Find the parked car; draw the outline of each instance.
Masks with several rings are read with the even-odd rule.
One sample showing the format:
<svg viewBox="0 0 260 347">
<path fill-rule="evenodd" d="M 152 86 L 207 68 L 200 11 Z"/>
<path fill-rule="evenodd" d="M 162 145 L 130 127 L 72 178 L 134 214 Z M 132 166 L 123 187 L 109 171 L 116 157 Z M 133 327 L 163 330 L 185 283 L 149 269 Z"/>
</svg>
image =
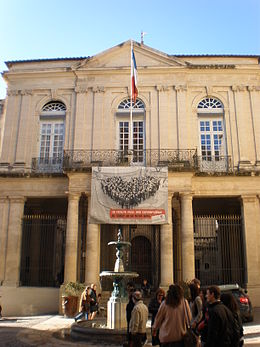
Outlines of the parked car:
<svg viewBox="0 0 260 347">
<path fill-rule="evenodd" d="M 231 293 L 237 301 L 241 316 L 243 322 L 249 322 L 253 321 L 253 310 L 251 302 L 248 295 L 247 295 L 246 291 L 237 284 L 227 284 L 225 285 L 219 285 L 219 287 L 221 291 L 221 293 Z"/>
</svg>

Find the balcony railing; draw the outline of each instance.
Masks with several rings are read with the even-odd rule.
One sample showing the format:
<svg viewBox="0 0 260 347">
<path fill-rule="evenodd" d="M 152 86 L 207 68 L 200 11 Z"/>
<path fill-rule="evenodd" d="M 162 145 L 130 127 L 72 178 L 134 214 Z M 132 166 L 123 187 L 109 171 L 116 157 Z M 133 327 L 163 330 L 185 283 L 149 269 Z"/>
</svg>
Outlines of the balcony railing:
<svg viewBox="0 0 260 347">
<path fill-rule="evenodd" d="M 61 157 L 51 157 L 49 158 L 33 158 L 32 161 L 32 172 L 43 173 L 61 173 L 63 170 L 63 158 Z"/>
<path fill-rule="evenodd" d="M 127 151 L 113 150 L 68 150 L 64 151 L 63 167 L 65 171 L 73 169 L 82 169 L 89 168 L 93 166 L 131 166 L 135 165 L 152 166 L 166 166 L 173 170 L 180 171 L 188 171 L 197 169 L 197 153 L 196 149 L 186 149 L 180 150 L 162 149 L 158 150 L 154 149 L 147 149 L 145 150 L 132 150 Z"/>
<path fill-rule="evenodd" d="M 65 150 L 63 158 L 62 157 L 48 158 L 33 158 L 32 163 L 32 172 L 41 173 L 58 173 L 74 170 L 82 171 L 91 169 L 94 166 L 131 166 L 138 165 L 154 167 L 161 166 L 167 166 L 170 171 L 192 171 L 208 173 L 229 173 L 234 171 L 233 168 L 230 156 L 208 157 L 207 159 L 197 155 L 196 149 L 179 150 L 165 149 L 155 150 L 157 149 L 149 149 L 140 151 L 100 150 Z"/>
<path fill-rule="evenodd" d="M 198 169 L 200 172 L 211 173 L 229 173 L 233 172 L 232 162 L 230 156 L 212 156 L 210 157 L 198 157 Z"/>
</svg>

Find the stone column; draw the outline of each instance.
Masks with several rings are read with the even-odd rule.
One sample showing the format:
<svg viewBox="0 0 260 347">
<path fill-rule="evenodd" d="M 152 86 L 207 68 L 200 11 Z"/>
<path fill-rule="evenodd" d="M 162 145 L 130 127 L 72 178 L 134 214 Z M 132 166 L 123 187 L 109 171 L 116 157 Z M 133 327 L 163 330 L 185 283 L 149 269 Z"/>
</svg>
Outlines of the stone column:
<svg viewBox="0 0 260 347">
<path fill-rule="evenodd" d="M 6 259 L 5 276 L 3 284 L 5 286 L 19 286 L 20 278 L 20 268 L 21 254 L 22 232 L 22 219 L 24 211 L 24 204 L 25 200 L 24 197 L 18 196 L 10 197 L 9 220 L 7 240 Z"/>
<path fill-rule="evenodd" d="M 96 283 L 99 288 L 99 282 L 100 282 L 99 278 L 100 268 L 100 226 L 97 224 L 90 224 L 88 221 L 87 236 L 86 255 L 85 278 L 85 283 L 87 284 Z M 90 202 L 90 198 L 89 196 L 88 211 L 88 215 L 90 214 L 90 210 L 91 206 Z"/>
<path fill-rule="evenodd" d="M 0 197 L 0 285 L 4 279 L 5 269 L 6 256 L 7 246 L 7 242 L 8 222 L 8 214 L 9 202 L 7 197 Z"/>
<path fill-rule="evenodd" d="M 173 283 L 173 237 L 172 214 L 172 195 L 168 195 L 168 224 L 161 225 L 160 239 L 160 243 L 161 251 L 160 249 L 161 259 L 161 282 L 160 287 L 166 288 Z"/>
<path fill-rule="evenodd" d="M 194 244 L 193 221 L 192 198 L 192 193 L 180 193 L 181 199 L 181 229 L 182 251 L 182 279 L 185 281 L 193 279 L 195 276 L 195 263 Z"/>
<path fill-rule="evenodd" d="M 260 269 L 258 248 L 259 240 L 259 232 L 260 214 L 259 201 L 255 195 L 251 195 L 249 196 L 242 196 L 242 204 L 244 224 L 245 242 L 245 246 L 247 267 L 248 281 L 249 287 L 260 283 Z"/>
<path fill-rule="evenodd" d="M 66 237 L 65 265 L 64 276 L 64 283 L 67 283 L 71 281 L 75 282 L 77 279 L 77 267 L 78 245 L 78 216 L 79 202 L 80 194 L 69 193 L 68 200 L 67 224 Z"/>
</svg>

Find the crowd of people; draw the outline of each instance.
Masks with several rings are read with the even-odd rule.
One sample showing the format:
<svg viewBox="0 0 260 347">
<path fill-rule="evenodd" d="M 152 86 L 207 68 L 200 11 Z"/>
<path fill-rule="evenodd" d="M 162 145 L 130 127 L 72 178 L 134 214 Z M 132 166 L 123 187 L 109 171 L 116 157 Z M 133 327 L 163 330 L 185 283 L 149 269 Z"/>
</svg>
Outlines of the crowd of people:
<svg viewBox="0 0 260 347">
<path fill-rule="evenodd" d="M 101 180 L 101 187 L 103 192 L 111 198 L 119 205 L 123 208 L 132 208 L 138 205 L 143 201 L 147 199 L 155 194 L 159 188 L 160 184 L 160 179 L 153 176 L 148 176 L 132 177 L 128 180 L 123 179 L 121 176 L 113 176 Z"/>
<path fill-rule="evenodd" d="M 184 296 L 184 291 L 182 286 L 178 284 L 173 284 L 169 286 L 167 293 L 161 288 L 156 289 L 155 296 L 151 297 L 151 287 L 146 279 L 142 283 L 141 289 L 136 289 L 132 281 L 127 284 L 128 299 L 129 299 L 126 309 L 127 331 L 127 346 L 132 347 L 142 347 L 147 340 L 146 329 L 149 313 L 151 316 L 151 325 L 152 345 L 166 347 L 186 347 L 185 341 L 189 331 L 191 331 L 193 336 L 193 344 L 187 345 L 190 347 L 241 347 L 243 344 L 243 328 L 241 319 L 236 301 L 230 293 L 221 294 L 218 286 L 209 286 L 206 290 L 200 288 L 200 281 L 194 278 L 189 284 L 189 291 L 190 295 L 187 300 Z M 91 287 L 87 286 L 81 296 L 80 305 L 80 313 L 75 317 L 75 321 L 82 319 L 94 319 L 97 314 L 100 296 L 96 292 L 96 284 L 92 284 Z M 148 307 L 144 304 L 142 297 L 149 297 L 149 303 Z"/>
<path fill-rule="evenodd" d="M 189 330 L 191 330 L 194 338 L 192 346 L 197 347 L 239 347 L 243 345 L 243 328 L 237 304 L 232 294 L 224 294 L 220 295 L 220 289 L 216 286 L 209 286 L 206 291 L 200 289 L 200 280 L 194 279 L 189 284 L 190 296 L 189 300 L 184 298 L 184 292 L 182 286 L 175 284 L 170 285 L 166 294 L 162 288 L 158 288 L 154 296 L 150 300 L 148 307 L 142 301 L 142 292 L 134 289 L 133 284 L 128 286 L 129 300 L 126 311 L 128 327 L 127 330 L 128 342 L 128 346 L 133 347 L 139 347 L 143 346 L 146 339 L 146 331 L 145 327 L 148 319 L 148 311 L 151 315 L 152 346 L 173 347 L 186 347 L 185 340 Z"/>
</svg>

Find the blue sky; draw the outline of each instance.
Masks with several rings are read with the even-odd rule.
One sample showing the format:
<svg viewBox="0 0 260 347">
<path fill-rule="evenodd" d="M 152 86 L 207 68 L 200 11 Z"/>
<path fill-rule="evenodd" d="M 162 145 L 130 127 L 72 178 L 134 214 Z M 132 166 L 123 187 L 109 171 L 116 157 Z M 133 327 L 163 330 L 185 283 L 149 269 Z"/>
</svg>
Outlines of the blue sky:
<svg viewBox="0 0 260 347">
<path fill-rule="evenodd" d="M 128 1 L 110 0 L 0 0 L 0 71 L 7 70 L 4 61 L 64 57 L 76 57 L 94 55 L 131 38 L 139 42 L 141 30 L 147 32 L 144 44 L 169 54 L 246 54 L 260 55 L 260 0 L 188 0 L 184 1 L 174 0 L 134 0 Z M 0 77 L 0 99 L 5 97 L 5 84 Z"/>
</svg>

